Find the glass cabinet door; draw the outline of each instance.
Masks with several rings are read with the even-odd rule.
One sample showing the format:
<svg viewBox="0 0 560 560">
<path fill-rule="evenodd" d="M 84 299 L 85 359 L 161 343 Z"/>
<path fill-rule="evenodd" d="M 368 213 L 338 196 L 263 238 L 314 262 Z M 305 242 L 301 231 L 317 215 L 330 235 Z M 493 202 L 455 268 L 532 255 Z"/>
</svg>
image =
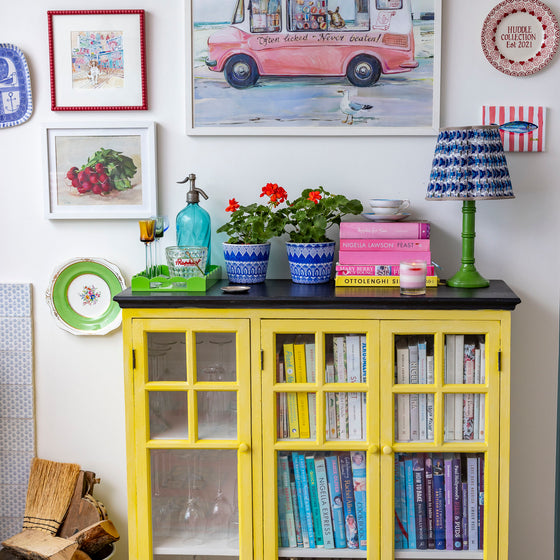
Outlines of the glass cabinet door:
<svg viewBox="0 0 560 560">
<path fill-rule="evenodd" d="M 211 560 L 215 558 L 252 558 L 252 533 L 251 512 L 252 504 L 250 447 L 251 443 L 249 322 L 245 320 L 155 319 L 133 321 L 133 343 L 136 365 L 134 373 L 134 399 L 138 536 L 138 549 L 145 560 Z"/>
<path fill-rule="evenodd" d="M 499 323 L 487 321 L 406 322 L 386 321 L 381 328 L 381 361 L 385 368 L 380 374 L 381 383 L 382 541 L 382 558 L 468 558 L 479 559 L 496 557 L 497 538 L 485 528 L 497 526 L 499 443 L 499 374 L 498 369 Z"/>
<path fill-rule="evenodd" d="M 263 371 L 262 378 L 264 546 L 268 558 L 377 558 L 378 537 L 374 532 L 378 526 L 379 456 L 376 443 L 379 439 L 378 414 L 378 321 L 304 321 L 271 321 L 262 322 Z"/>
</svg>

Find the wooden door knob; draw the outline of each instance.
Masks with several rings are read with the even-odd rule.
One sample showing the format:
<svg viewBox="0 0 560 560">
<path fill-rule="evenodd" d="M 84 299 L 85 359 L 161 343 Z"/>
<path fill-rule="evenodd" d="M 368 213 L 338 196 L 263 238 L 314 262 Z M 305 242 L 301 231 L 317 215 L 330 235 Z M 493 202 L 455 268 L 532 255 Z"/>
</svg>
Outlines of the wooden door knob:
<svg viewBox="0 0 560 560">
<path fill-rule="evenodd" d="M 387 445 L 385 445 L 382 450 L 385 455 L 389 455 L 392 454 L 393 450 L 391 446 Z"/>
</svg>

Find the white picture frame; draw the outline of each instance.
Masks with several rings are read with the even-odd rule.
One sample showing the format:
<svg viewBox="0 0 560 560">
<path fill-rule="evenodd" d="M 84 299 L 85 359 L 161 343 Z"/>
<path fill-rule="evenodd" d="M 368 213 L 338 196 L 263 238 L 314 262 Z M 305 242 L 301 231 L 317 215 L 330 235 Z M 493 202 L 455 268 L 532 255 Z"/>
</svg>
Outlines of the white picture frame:
<svg viewBox="0 0 560 560">
<path fill-rule="evenodd" d="M 43 148 L 45 175 L 45 216 L 49 219 L 133 219 L 146 218 L 157 214 L 156 171 L 156 135 L 154 122 L 89 123 L 69 123 L 43 124 Z M 83 171 L 92 157 L 99 162 L 114 162 L 94 173 L 98 176 L 84 185 L 86 176 L 78 177 L 78 172 Z M 130 175 L 133 169 L 126 158 L 130 158 L 136 169 L 132 176 L 123 175 L 123 170 L 126 166 Z M 74 174 L 79 183 L 73 185 L 68 172 L 76 167 Z M 94 185 L 101 185 L 103 190 L 96 189 Z"/>
</svg>

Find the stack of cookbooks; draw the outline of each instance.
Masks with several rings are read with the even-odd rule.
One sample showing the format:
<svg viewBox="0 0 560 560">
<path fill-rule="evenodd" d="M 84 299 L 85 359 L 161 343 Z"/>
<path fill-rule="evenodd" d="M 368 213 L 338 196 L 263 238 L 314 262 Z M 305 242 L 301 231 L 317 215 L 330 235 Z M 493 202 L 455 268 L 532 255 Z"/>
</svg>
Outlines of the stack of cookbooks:
<svg viewBox="0 0 560 560">
<path fill-rule="evenodd" d="M 406 222 L 393 221 L 389 222 L 345 222 L 340 224 L 340 241 L 339 260 L 336 265 L 335 286 L 353 286 L 376 287 L 399 286 L 400 263 L 404 261 L 425 261 L 427 265 L 426 286 L 437 286 L 438 282 L 432 262 L 430 246 L 430 224 L 425 221 Z"/>
</svg>

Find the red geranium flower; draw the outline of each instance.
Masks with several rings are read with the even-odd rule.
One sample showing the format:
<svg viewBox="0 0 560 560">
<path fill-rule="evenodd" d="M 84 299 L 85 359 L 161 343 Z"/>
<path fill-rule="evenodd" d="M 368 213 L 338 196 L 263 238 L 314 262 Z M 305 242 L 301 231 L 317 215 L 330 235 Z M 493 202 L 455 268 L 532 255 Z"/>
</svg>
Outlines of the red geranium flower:
<svg viewBox="0 0 560 560">
<path fill-rule="evenodd" d="M 239 209 L 240 205 L 239 204 L 236 200 L 235 198 L 229 200 L 229 205 L 226 209 L 227 212 L 234 212 Z"/>
<path fill-rule="evenodd" d="M 321 196 L 320 191 L 311 191 L 309 194 L 308 199 L 316 204 L 322 199 L 322 194 Z"/>
</svg>

